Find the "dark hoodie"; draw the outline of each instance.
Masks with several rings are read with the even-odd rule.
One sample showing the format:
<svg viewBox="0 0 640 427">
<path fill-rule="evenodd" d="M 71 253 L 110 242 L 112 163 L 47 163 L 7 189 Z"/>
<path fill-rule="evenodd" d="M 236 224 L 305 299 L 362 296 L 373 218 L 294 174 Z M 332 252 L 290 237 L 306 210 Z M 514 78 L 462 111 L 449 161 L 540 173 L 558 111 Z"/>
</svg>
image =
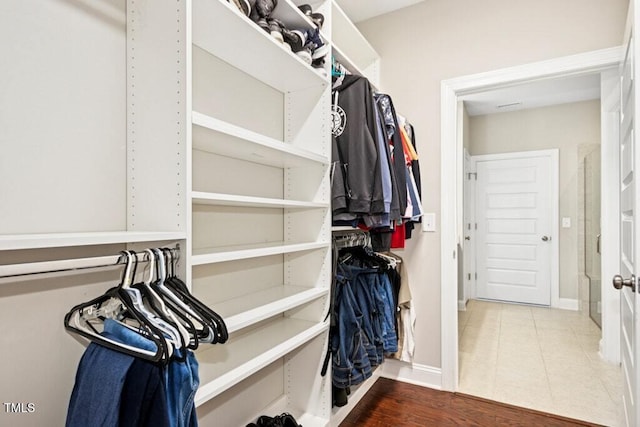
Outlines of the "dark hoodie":
<svg viewBox="0 0 640 427">
<path fill-rule="evenodd" d="M 376 114 L 372 88 L 368 80 L 359 76 L 345 75 L 341 83 L 335 87 L 332 97 L 332 112 L 333 118 L 332 137 L 333 151 L 332 155 L 335 167 L 332 183 L 332 206 L 334 219 L 347 219 L 354 216 L 384 213 L 385 208 L 380 165 L 381 158 L 379 154 L 375 118 Z"/>
</svg>

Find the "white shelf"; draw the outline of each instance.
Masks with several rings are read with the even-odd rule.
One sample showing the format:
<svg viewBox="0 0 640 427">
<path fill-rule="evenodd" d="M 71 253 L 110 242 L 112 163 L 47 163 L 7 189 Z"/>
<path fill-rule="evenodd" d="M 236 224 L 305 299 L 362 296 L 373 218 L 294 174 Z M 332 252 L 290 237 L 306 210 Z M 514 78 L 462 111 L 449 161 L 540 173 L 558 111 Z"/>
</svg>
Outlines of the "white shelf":
<svg viewBox="0 0 640 427">
<path fill-rule="evenodd" d="M 33 234 L 0 235 L 0 250 L 13 250 L 81 246 L 130 243 L 181 240 L 186 238 L 186 233 L 182 232 L 149 232 L 127 231 L 115 231 L 113 232 L 89 232 L 67 233 Z"/>
<path fill-rule="evenodd" d="M 377 77 L 369 75 L 358 66 L 334 43 L 332 45 L 332 50 L 334 58 L 348 70 L 350 74 L 359 76 L 367 78 L 375 91 L 380 91 L 377 83 Z"/>
<path fill-rule="evenodd" d="M 285 24 L 285 27 L 291 30 L 298 29 L 314 29 L 316 28 L 315 24 L 300 11 L 293 1 L 289 0 L 280 0 L 273 14 L 273 16 L 281 21 Z"/>
<path fill-rule="evenodd" d="M 330 247 L 328 242 L 313 242 L 307 243 L 287 244 L 283 242 L 269 242 L 271 243 L 237 246 L 230 246 L 214 248 L 207 248 L 193 249 L 192 265 L 200 265 L 231 261 L 275 255 L 313 250 Z"/>
<path fill-rule="evenodd" d="M 379 59 L 379 55 L 357 28 L 350 20 L 338 4 L 334 1 L 332 4 L 332 34 L 331 38 L 335 46 L 337 43 L 342 49 L 343 53 L 346 53 L 351 59 L 350 63 L 360 69 L 368 67 Z"/>
<path fill-rule="evenodd" d="M 216 205 L 225 206 L 248 207 L 272 208 L 307 209 L 324 208 L 328 208 L 330 204 L 326 203 L 309 202 L 292 200 L 266 198 L 229 194 L 198 192 L 194 191 L 192 194 L 192 203 L 199 205 Z"/>
<path fill-rule="evenodd" d="M 305 166 L 311 163 L 330 164 L 330 159 L 325 156 L 287 144 L 283 142 L 214 118 L 195 111 L 192 113 L 193 133 L 193 148 L 204 151 L 219 154 L 223 156 L 239 159 L 261 164 L 284 168 Z M 218 134 L 224 134 L 235 138 L 232 144 L 221 139 Z"/>
<path fill-rule="evenodd" d="M 196 393 L 195 400 L 196 407 L 222 393 L 226 390 L 299 347 L 329 329 L 329 323 L 310 322 L 283 317 L 258 328 L 246 334 L 236 337 L 231 337 L 228 342 L 222 345 L 215 345 L 204 351 L 197 351 L 201 386 Z"/>
<path fill-rule="evenodd" d="M 325 87 L 329 80 L 286 48 L 225 0 L 194 0 L 192 13 L 193 29 L 192 39 L 194 44 L 268 85 L 284 93 L 316 87 Z M 280 13 L 284 15 L 286 8 L 292 8 L 291 2 L 283 2 Z M 292 16 L 295 11 L 285 13 Z M 298 19 L 305 18 L 299 15 Z"/>
<path fill-rule="evenodd" d="M 280 285 L 265 290 L 222 302 L 209 304 L 206 300 L 202 300 L 209 305 L 224 318 L 229 334 L 273 316 L 326 295 L 330 291 L 326 288 L 309 288 L 296 286 Z"/>
<path fill-rule="evenodd" d="M 372 376 L 359 385 L 351 387 L 351 393 L 348 397 L 348 402 L 345 406 L 332 408 L 332 413 L 331 417 L 332 425 L 339 425 L 355 407 L 375 383 L 380 376 L 381 367 L 379 366 L 373 370 Z"/>
<path fill-rule="evenodd" d="M 341 63 L 351 74 L 360 76 L 367 77 L 363 71 L 349 57 L 333 42 L 332 48 L 333 52 L 333 55 L 337 62 Z"/>
</svg>

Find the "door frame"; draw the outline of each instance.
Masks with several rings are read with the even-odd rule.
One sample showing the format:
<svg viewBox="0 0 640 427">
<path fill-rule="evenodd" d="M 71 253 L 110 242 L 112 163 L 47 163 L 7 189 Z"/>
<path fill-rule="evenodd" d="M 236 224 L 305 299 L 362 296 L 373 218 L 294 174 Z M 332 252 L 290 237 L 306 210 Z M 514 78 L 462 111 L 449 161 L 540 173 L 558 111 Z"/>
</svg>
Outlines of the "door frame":
<svg viewBox="0 0 640 427">
<path fill-rule="evenodd" d="M 556 308 L 570 308 L 564 306 L 561 302 L 559 294 L 559 200 L 559 149 L 546 149 L 538 150 L 480 155 L 471 156 L 473 168 L 477 173 L 477 163 L 482 161 L 505 160 L 523 158 L 531 158 L 546 157 L 550 158 L 551 164 L 551 238 L 551 244 L 550 277 L 551 281 L 550 286 L 550 306 Z M 475 190 L 477 199 L 478 187 L 476 183 Z M 477 221 L 477 212 L 474 212 L 474 216 Z M 477 295 L 477 289 L 474 289 L 474 295 Z M 475 234 L 477 241 L 477 231 Z M 477 280 L 474 285 L 477 286 Z"/>
<path fill-rule="evenodd" d="M 476 297 L 476 278 L 477 273 L 476 258 L 476 248 L 475 241 L 476 237 L 475 216 L 475 204 L 476 192 L 475 167 L 471 156 L 465 147 L 463 150 L 464 163 L 463 192 L 463 228 L 465 222 L 467 225 L 464 230 L 465 238 L 469 237 L 469 241 L 463 241 L 463 261 L 464 268 L 462 273 L 468 276 L 463 277 L 463 285 L 459 292 L 458 299 L 459 297 L 458 306 L 459 311 L 465 311 L 467 302 Z M 473 174 L 475 179 L 470 179 Z"/>
<path fill-rule="evenodd" d="M 456 391 L 458 386 L 458 322 L 457 316 L 458 298 L 457 275 L 458 263 L 456 258 L 457 248 L 463 238 L 463 214 L 462 209 L 464 159 L 463 155 L 462 140 L 458 134 L 458 102 L 460 96 L 539 80 L 564 76 L 589 74 L 617 67 L 622 57 L 623 48 L 619 46 L 611 48 L 482 73 L 441 81 L 441 255 L 441 381 L 443 390 Z"/>
</svg>

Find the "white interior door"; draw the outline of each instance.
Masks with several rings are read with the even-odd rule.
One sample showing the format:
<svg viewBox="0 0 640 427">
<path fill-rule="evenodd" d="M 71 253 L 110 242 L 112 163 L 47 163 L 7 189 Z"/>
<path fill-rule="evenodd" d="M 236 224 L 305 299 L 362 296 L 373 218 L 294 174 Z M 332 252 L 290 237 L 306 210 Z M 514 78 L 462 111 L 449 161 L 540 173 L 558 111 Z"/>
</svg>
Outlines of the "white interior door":
<svg viewBox="0 0 640 427">
<path fill-rule="evenodd" d="M 550 305 L 551 300 L 552 260 L 552 240 L 557 237 L 553 229 L 553 198 L 557 191 L 557 182 L 553 178 L 557 173 L 557 149 L 545 151 L 476 157 L 476 213 L 478 229 L 476 233 L 477 267 L 478 278 L 476 296 L 480 298 L 512 302 Z"/>
<path fill-rule="evenodd" d="M 635 215 L 640 199 L 637 195 L 638 188 L 635 182 L 635 171 L 638 160 L 638 154 L 634 147 L 634 130 L 636 118 L 635 104 L 637 100 L 634 81 L 637 76 L 634 63 L 636 54 L 633 33 L 633 28 L 637 19 L 634 12 L 633 0 L 630 5 L 630 23 L 627 30 L 627 47 L 621 70 L 620 158 L 620 241 L 621 245 L 620 274 L 614 277 L 614 287 L 621 290 L 621 359 L 624 385 L 623 390 L 623 409 L 627 426 L 637 426 L 640 421 L 640 416 L 637 396 L 638 386 L 638 349 L 640 328 L 637 312 L 639 306 L 635 270 L 638 261 L 639 231 L 635 226 Z"/>
</svg>

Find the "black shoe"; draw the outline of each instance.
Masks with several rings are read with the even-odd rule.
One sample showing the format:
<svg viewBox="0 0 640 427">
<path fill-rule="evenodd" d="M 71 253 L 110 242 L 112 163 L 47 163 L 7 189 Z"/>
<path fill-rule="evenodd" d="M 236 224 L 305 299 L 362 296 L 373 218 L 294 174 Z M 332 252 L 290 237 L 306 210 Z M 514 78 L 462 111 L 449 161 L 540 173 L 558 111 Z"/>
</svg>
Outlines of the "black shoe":
<svg viewBox="0 0 640 427">
<path fill-rule="evenodd" d="M 303 48 L 306 43 L 306 34 L 304 31 L 294 30 L 290 30 L 286 28 L 282 28 L 282 34 L 285 42 L 291 46 L 293 52 L 296 53 L 303 49 Z"/>
<path fill-rule="evenodd" d="M 268 22 L 270 35 L 274 38 L 280 43 L 284 43 L 283 33 L 282 31 L 284 26 L 283 25 L 279 20 L 275 19 L 270 19 L 266 22 Z"/>
<path fill-rule="evenodd" d="M 321 29 L 323 25 L 324 21 L 324 15 L 320 13 L 311 13 L 309 17 L 319 29 Z"/>
<path fill-rule="evenodd" d="M 341 407 L 346 405 L 348 403 L 347 390 L 348 389 L 340 388 L 333 386 L 332 392 L 333 396 L 333 405 L 337 407 Z"/>
<path fill-rule="evenodd" d="M 277 5 L 277 0 L 256 0 L 255 4 L 255 8 L 258 15 L 263 18 L 269 18 L 275 9 Z"/>
<path fill-rule="evenodd" d="M 255 21 L 257 25 L 265 31 L 265 32 L 270 33 L 270 28 L 269 24 L 267 20 L 263 18 L 261 18 L 256 21 Z"/>
<path fill-rule="evenodd" d="M 257 427 L 278 427 L 278 425 L 274 423 L 274 418 L 266 416 L 267 415 L 262 415 L 257 419 L 256 423 Z"/>
<path fill-rule="evenodd" d="M 312 7 L 308 4 L 304 4 L 299 6 L 298 7 L 298 8 L 304 15 L 309 16 L 311 15 L 312 11 Z"/>
<path fill-rule="evenodd" d="M 310 43 L 307 43 L 302 49 L 297 52 L 296 51 L 296 55 L 300 57 L 305 63 L 310 64 L 312 63 L 312 54 L 314 46 Z"/>
<path fill-rule="evenodd" d="M 295 419 L 291 414 L 287 413 L 283 413 L 283 414 L 277 416 L 276 419 L 278 419 L 280 423 L 279 425 L 282 427 L 302 427 Z"/>
</svg>

